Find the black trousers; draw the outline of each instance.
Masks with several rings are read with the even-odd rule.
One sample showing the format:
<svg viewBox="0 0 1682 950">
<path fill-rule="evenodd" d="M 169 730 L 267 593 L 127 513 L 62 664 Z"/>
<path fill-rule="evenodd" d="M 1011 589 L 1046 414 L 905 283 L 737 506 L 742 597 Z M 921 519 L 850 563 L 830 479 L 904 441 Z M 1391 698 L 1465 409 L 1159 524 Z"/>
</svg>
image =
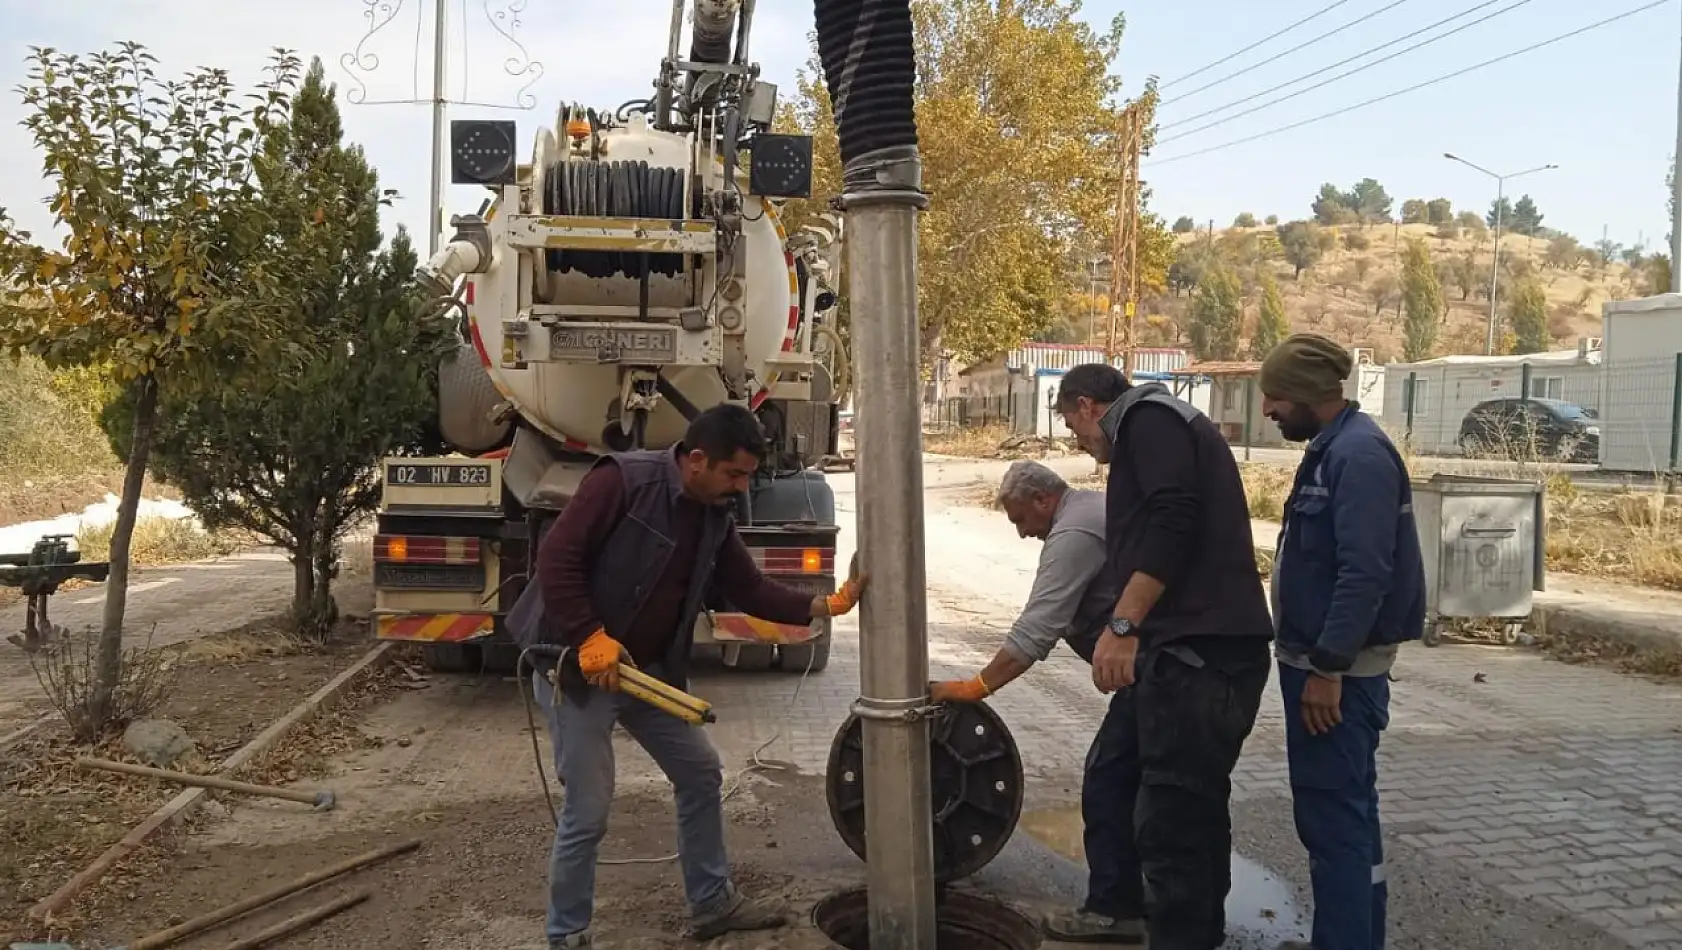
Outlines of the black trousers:
<svg viewBox="0 0 1682 950">
<path fill-rule="evenodd" d="M 1151 950 L 1211 950 L 1225 939 L 1224 903 L 1231 886 L 1231 774 L 1255 720 L 1271 666 L 1266 638 L 1245 638 L 1203 648 L 1191 643 L 1140 651 L 1134 686 L 1115 694 L 1088 755 L 1082 790 L 1085 852 L 1090 871 L 1086 910 L 1118 918 L 1146 918 Z"/>
</svg>

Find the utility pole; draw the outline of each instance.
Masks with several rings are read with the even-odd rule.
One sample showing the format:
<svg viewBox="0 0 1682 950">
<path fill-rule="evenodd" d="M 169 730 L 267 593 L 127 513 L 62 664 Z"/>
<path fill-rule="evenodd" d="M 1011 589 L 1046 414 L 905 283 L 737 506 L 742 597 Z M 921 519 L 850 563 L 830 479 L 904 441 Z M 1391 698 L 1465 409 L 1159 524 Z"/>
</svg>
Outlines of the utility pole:
<svg viewBox="0 0 1682 950">
<path fill-rule="evenodd" d="M 1682 293 L 1682 77 L 1679 77 L 1678 98 L 1678 121 L 1676 151 L 1673 158 L 1670 256 L 1671 260 L 1669 289 L 1673 293 Z"/>
<path fill-rule="evenodd" d="M 435 0 L 435 36 L 433 62 L 433 79 L 431 149 L 431 175 L 429 197 L 429 256 L 436 255 L 440 248 L 444 217 L 444 130 L 447 101 L 445 97 L 446 73 L 446 52 L 448 17 L 448 4 L 443 0 Z"/>
<path fill-rule="evenodd" d="M 1452 153 L 1445 152 L 1444 157 L 1450 160 L 1474 169 L 1496 180 L 1497 184 L 1497 196 L 1495 205 L 1494 240 L 1489 310 L 1486 334 L 1486 355 L 1494 355 L 1495 333 L 1498 318 L 1497 299 L 1504 204 L 1504 181 L 1544 171 L 1558 169 L 1558 165 L 1550 164 L 1507 175 L 1502 175 L 1466 160 Z"/>
<path fill-rule="evenodd" d="M 1119 180 L 1112 259 L 1110 306 L 1111 319 L 1106 348 L 1106 358 L 1112 365 L 1117 354 L 1117 324 L 1125 317 L 1122 327 L 1124 361 L 1123 372 L 1130 374 L 1135 370 L 1134 335 L 1139 270 L 1138 253 L 1140 206 L 1139 170 L 1143 132 L 1143 103 L 1135 101 L 1122 110 L 1119 143 Z"/>
<path fill-rule="evenodd" d="M 452 99 L 447 92 L 447 63 L 451 24 L 448 15 L 449 0 L 432 0 L 433 42 L 430 95 L 421 95 L 419 62 L 415 64 L 411 95 L 403 98 L 369 99 L 368 78 L 380 68 L 381 58 L 367 46 L 383 31 L 395 24 L 405 5 L 398 3 L 364 4 L 365 31 L 355 46 L 340 57 L 340 64 L 355 85 L 346 91 L 346 101 L 354 106 L 427 105 L 430 109 L 431 156 L 427 222 L 429 253 L 436 254 L 442 243 L 447 166 L 447 106 L 452 104 L 503 110 L 531 110 L 537 101 L 528 91 L 544 74 L 543 64 L 533 59 L 515 34 L 522 25 L 519 7 L 485 5 L 485 27 L 513 47 L 513 51 L 499 54 L 505 76 L 524 83 L 515 93 L 513 104 L 469 100 L 464 69 L 462 99 Z M 424 24 L 423 4 L 417 4 L 413 26 L 417 38 Z M 462 22 L 458 28 L 465 32 L 469 24 Z"/>
</svg>

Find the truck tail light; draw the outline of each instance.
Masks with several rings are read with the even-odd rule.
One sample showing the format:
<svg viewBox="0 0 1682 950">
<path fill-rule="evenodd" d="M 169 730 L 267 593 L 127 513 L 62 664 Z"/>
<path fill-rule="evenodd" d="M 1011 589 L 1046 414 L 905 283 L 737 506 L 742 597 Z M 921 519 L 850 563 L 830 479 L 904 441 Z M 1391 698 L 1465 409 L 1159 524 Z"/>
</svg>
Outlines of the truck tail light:
<svg viewBox="0 0 1682 950">
<path fill-rule="evenodd" d="M 432 565 L 468 565 L 480 563 L 482 556 L 481 542 L 478 538 L 425 536 L 376 535 L 373 545 L 373 556 L 376 563 L 390 563 Z"/>
<path fill-rule="evenodd" d="M 780 548 L 772 547 L 752 549 L 756 561 L 763 572 L 774 574 L 829 574 L 835 571 L 835 550 L 830 548 Z"/>
</svg>

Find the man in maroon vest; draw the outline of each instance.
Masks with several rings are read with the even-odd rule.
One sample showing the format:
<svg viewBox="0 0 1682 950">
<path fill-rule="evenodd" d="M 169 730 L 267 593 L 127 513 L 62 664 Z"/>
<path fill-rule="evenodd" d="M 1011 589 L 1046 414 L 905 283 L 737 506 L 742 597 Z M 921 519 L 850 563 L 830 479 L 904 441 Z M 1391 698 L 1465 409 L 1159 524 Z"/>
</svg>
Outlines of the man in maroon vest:
<svg viewBox="0 0 1682 950">
<path fill-rule="evenodd" d="M 589 474 L 539 547 L 536 574 L 544 607 L 544 639 L 574 648 L 584 681 L 555 691 L 541 674 L 533 685 L 548 715 L 557 771 L 567 789 L 552 849 L 547 934 L 551 950 L 588 947 L 598 846 L 606 830 L 614 789 L 613 727 L 619 724 L 649 753 L 674 786 L 683 878 L 692 916 L 689 936 L 704 941 L 728 932 L 774 928 L 786 922 L 781 910 L 745 896 L 732 885 L 724 842 L 721 759 L 701 729 L 618 693 L 618 664 L 627 661 L 673 685 L 685 687 L 694 623 L 712 593 L 722 594 L 736 609 L 770 621 L 800 625 L 851 611 L 865 588 L 863 576 L 850 577 L 837 594 L 815 597 L 778 584 L 761 574 L 735 528 L 730 501 L 745 491 L 766 450 L 763 432 L 750 409 L 723 404 L 695 417 L 681 445 L 671 450 L 632 452 L 604 457 Z"/>
</svg>

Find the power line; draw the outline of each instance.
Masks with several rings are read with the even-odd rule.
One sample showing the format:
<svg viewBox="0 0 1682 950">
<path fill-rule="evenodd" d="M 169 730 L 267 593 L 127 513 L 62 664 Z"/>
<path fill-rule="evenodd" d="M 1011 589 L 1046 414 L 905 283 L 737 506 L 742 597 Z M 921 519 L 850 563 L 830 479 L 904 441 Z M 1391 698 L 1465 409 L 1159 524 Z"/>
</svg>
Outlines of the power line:
<svg viewBox="0 0 1682 950">
<path fill-rule="evenodd" d="M 1530 0 L 1516 0 L 1506 6 L 1484 16 L 1365 64 L 1343 72 L 1314 84 L 1198 127 L 1162 140 L 1157 144 L 1166 144 L 1230 122 L 1316 90 L 1462 32 L 1534 1 Z M 1445 20 L 1439 23 L 1362 53 L 1323 69 L 1222 107 L 1161 127 L 1165 129 L 1178 127 L 1206 116 L 1221 112 L 1276 90 L 1296 83 L 1377 51 L 1434 28 Z M 1486 0 L 1481 5 L 1447 19 L 1454 20 L 1501 0 Z"/>
<path fill-rule="evenodd" d="M 1468 74 L 1475 71 L 1572 38 L 1666 4 L 1672 0 L 1655 0 L 1649 3 L 1575 30 L 1523 48 L 1405 88 L 1327 113 L 1243 138 L 1187 153 L 1149 161 L 1152 166 L 1172 163 L 1224 150 L 1297 129 L 1364 108 Z"/>
<path fill-rule="evenodd" d="M 1262 68 L 1299 51 L 1376 17 L 1410 0 L 1394 0 L 1389 4 L 1335 28 L 1324 32 L 1308 40 L 1258 63 L 1243 68 L 1211 82 L 1159 104 L 1166 105 L 1185 99 L 1258 69 Z"/>
<path fill-rule="evenodd" d="M 1162 84 L 1159 88 L 1166 88 L 1194 77 L 1226 63 L 1279 37 L 1351 1 L 1349 0 L 1335 0 L 1335 2 L 1240 50 L 1167 83 Z"/>
</svg>

